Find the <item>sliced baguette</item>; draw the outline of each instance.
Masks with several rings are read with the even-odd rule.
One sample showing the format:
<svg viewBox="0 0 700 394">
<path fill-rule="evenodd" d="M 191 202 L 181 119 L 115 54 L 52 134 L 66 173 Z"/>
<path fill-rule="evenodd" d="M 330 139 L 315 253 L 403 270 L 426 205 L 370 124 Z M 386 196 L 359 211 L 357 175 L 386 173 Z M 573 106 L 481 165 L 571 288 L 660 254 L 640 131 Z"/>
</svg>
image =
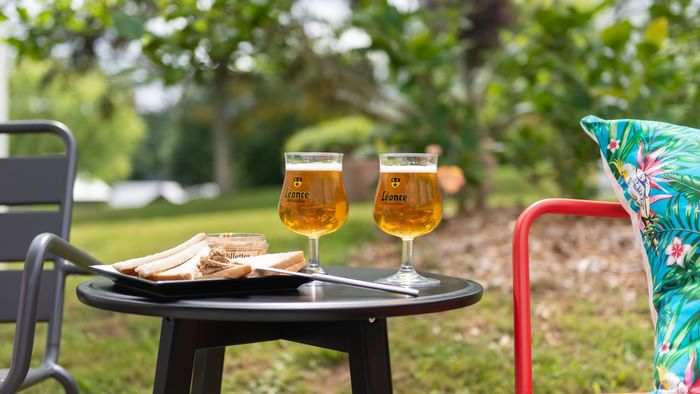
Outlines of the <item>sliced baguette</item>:
<svg viewBox="0 0 700 394">
<path fill-rule="evenodd" d="M 229 268 L 223 269 L 210 274 L 197 276 L 195 279 L 202 279 L 225 278 L 232 278 L 234 279 L 243 277 L 249 274 L 252 270 L 251 265 L 246 265 L 232 264 Z"/>
<path fill-rule="evenodd" d="M 177 253 L 164 258 L 140 265 L 135 270 L 139 277 L 144 278 L 151 279 L 151 277 L 157 273 L 165 271 L 184 263 L 200 253 L 204 249 L 208 249 L 207 241 L 201 241 Z"/>
<path fill-rule="evenodd" d="M 206 239 L 206 235 L 203 233 L 199 233 L 190 239 L 170 249 L 150 255 L 127 260 L 112 264 L 113 268 L 114 268 L 121 273 L 129 275 L 136 275 L 136 268 L 142 265 L 166 258 L 176 254 Z"/>
<path fill-rule="evenodd" d="M 199 262 L 201 257 L 206 256 L 209 252 L 209 247 L 204 247 L 194 256 L 185 262 L 179 265 L 164 271 L 153 274 L 149 279 L 157 281 L 182 280 L 190 280 L 195 278 L 199 273 Z"/>
<path fill-rule="evenodd" d="M 250 265 L 254 271 L 250 276 L 264 276 L 274 274 L 256 268 L 264 268 L 268 267 L 284 269 L 292 271 L 298 271 L 303 268 L 306 264 L 304 257 L 303 251 L 291 251 L 293 252 L 272 253 L 261 255 L 232 259 L 231 262 L 233 263 Z"/>
</svg>

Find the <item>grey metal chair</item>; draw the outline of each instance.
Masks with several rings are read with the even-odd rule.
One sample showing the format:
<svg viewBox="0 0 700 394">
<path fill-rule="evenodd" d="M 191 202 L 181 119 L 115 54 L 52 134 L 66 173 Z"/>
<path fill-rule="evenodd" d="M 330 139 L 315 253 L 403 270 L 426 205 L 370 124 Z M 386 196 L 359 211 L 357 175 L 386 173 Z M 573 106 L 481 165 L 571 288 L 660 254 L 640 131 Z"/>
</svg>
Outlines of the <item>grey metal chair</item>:
<svg viewBox="0 0 700 394">
<path fill-rule="evenodd" d="M 68 261 L 76 262 L 83 266 L 101 263 L 67 243 L 72 213 L 72 195 L 76 169 L 76 147 L 74 138 L 66 126 L 55 121 L 17 121 L 0 124 L 0 134 L 47 133 L 57 135 L 64 143 L 64 154 L 23 157 L 0 158 L 0 204 L 11 208 L 0 213 L 0 261 L 9 262 L 24 261 L 23 269 L 0 269 L 0 322 L 16 322 L 13 350 L 10 369 L 0 370 L 0 393 L 14 393 L 49 378 L 55 378 L 61 383 L 67 393 L 78 393 L 78 387 L 73 377 L 58 362 L 66 274 L 87 272 Z M 39 367 L 30 368 L 37 322 L 48 322 L 47 339 L 43 361 Z M 53 259 L 53 269 L 44 269 L 44 262 Z M 29 209 L 31 205 L 40 205 L 41 209 Z M 47 205 L 55 206 L 55 210 L 45 210 Z"/>
</svg>

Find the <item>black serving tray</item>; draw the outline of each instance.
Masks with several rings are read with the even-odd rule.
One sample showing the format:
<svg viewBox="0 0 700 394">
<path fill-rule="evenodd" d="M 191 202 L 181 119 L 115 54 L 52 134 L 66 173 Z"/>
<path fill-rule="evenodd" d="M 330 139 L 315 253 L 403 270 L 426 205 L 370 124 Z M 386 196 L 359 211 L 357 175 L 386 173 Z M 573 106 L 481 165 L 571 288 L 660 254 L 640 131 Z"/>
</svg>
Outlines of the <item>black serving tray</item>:
<svg viewBox="0 0 700 394">
<path fill-rule="evenodd" d="M 181 280 L 163 281 L 154 281 L 124 274 L 117 271 L 110 265 L 92 265 L 87 268 L 97 274 L 113 280 L 115 285 L 152 296 L 165 297 L 195 297 L 244 294 L 255 294 L 275 292 L 295 292 L 298 286 L 310 281 L 308 278 L 280 275 L 257 277 L 250 277 L 235 279 L 220 278 L 210 279 Z"/>
</svg>

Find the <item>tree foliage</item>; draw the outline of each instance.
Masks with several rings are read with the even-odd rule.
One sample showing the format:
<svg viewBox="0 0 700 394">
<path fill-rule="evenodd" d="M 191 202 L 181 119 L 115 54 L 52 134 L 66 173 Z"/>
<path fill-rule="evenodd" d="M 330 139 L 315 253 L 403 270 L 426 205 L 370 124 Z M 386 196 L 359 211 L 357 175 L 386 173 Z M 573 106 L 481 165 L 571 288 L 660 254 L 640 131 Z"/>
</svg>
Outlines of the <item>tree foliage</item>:
<svg viewBox="0 0 700 394">
<path fill-rule="evenodd" d="M 370 47 L 357 51 L 368 56 L 380 56 L 386 59 L 386 65 L 388 69 L 387 82 L 391 88 L 396 89 L 401 95 L 388 96 L 390 108 L 387 118 L 393 118 L 397 130 L 404 130 L 395 134 L 392 140 L 394 144 L 412 148 L 422 148 L 431 143 L 441 143 L 446 146 L 452 142 L 461 142 L 473 132 L 466 126 L 472 118 L 468 107 L 463 111 L 450 111 L 451 108 L 465 107 L 466 100 L 460 80 L 458 60 L 464 49 L 457 36 L 460 13 L 456 10 L 447 8 L 434 11 L 419 8 L 411 12 L 403 12 L 385 1 L 366 1 L 354 11 L 353 24 L 368 33 L 372 39 Z M 460 143 L 455 148 L 471 149 Z M 434 23 L 438 18 L 442 21 L 439 27 Z"/>
<path fill-rule="evenodd" d="M 385 0 L 349 2 L 353 12 L 349 20 L 334 30 L 335 38 L 353 28 L 369 35 L 369 45 L 347 52 L 324 48 L 304 31 L 309 20 L 297 17 L 294 1 L 214 1 L 116 0 L 109 2 L 87 2 L 77 9 L 72 2 L 48 1 L 37 15 L 15 6 L 24 28 L 10 39 L 22 56 L 46 57 L 61 48 L 75 69 L 88 69 L 127 48 L 138 48 L 142 54 L 116 77 L 138 83 L 154 79 L 185 86 L 185 97 L 175 110 L 177 136 L 168 140 L 167 175 L 193 182 L 213 175 L 224 186 L 232 176 L 260 170 L 254 177 L 265 183 L 278 180 L 282 145 L 269 142 L 284 140 L 294 130 L 331 118 L 360 114 L 387 127 L 386 145 L 395 150 L 422 150 L 431 143 L 443 146 L 442 164 L 456 164 L 465 171 L 471 198 L 483 201 L 493 177 L 494 155 L 518 167 L 519 175 L 530 179 L 555 178 L 566 195 L 585 195 L 589 190 L 586 181 L 596 159 L 595 150 L 578 127 L 578 119 L 591 112 L 604 117 L 649 118 L 687 124 L 700 124 L 693 110 L 700 99 L 697 17 L 692 0 L 645 4 L 630 2 L 509 2 L 505 0 L 426 0 L 414 9 L 401 9 Z M 100 47 L 112 48 L 108 55 L 100 54 Z M 231 153 L 237 159 L 235 164 L 228 163 Z"/>
<path fill-rule="evenodd" d="M 210 125 L 213 161 L 213 174 L 223 190 L 228 190 L 233 186 L 231 159 L 233 136 L 230 121 L 236 118 L 241 105 L 229 100 L 237 88 L 239 79 L 256 78 L 257 74 L 274 73 L 279 70 L 278 58 L 283 62 L 294 42 L 293 32 L 299 29 L 291 15 L 292 0 L 278 1 L 265 0 L 250 2 L 228 0 L 205 2 L 189 0 L 176 2 L 157 0 L 148 1 L 118 0 L 107 2 L 88 2 L 80 7 L 70 1 L 46 1 L 38 13 L 32 15 L 23 4 L 14 5 L 14 9 L 23 25 L 18 34 L 9 40 L 18 50 L 19 56 L 44 57 L 58 48 L 67 53 L 72 65 L 80 69 L 88 69 L 96 65 L 100 50 L 109 52 L 118 62 L 120 54 L 128 56 L 135 50 L 139 50 L 149 62 L 141 60 L 120 71 L 136 83 L 158 78 L 166 84 L 191 84 L 208 90 L 213 114 Z"/>
<path fill-rule="evenodd" d="M 109 93 L 111 99 L 107 104 L 104 99 L 110 85 L 104 74 L 95 68 L 81 74 L 65 71 L 60 78 L 46 79 L 47 72 L 57 66 L 48 61 L 36 62 L 26 60 L 18 64 L 10 79 L 10 114 L 12 119 L 57 119 L 69 126 L 76 137 L 78 148 L 78 171 L 108 181 L 112 181 L 128 177 L 131 171 L 131 153 L 145 132 L 144 120 L 135 112 L 131 94 L 127 91 L 113 91 Z M 10 144 L 13 154 L 34 153 L 56 150 L 60 142 L 44 138 L 13 137 Z"/>
<path fill-rule="evenodd" d="M 371 150 L 373 142 L 372 135 L 376 128 L 375 124 L 365 117 L 351 116 L 324 121 L 310 127 L 307 127 L 298 131 L 288 139 L 285 145 L 285 150 L 290 151 L 327 151 L 348 153 L 352 153 L 358 150 Z"/>
<path fill-rule="evenodd" d="M 360 1 L 353 17 L 353 23 L 368 33 L 372 40 L 370 47 L 362 51 L 368 57 L 385 57 L 388 70 L 386 83 L 398 93 L 390 96 L 395 131 L 387 142 L 399 149 L 422 150 L 430 144 L 438 144 L 443 148 L 442 163 L 458 165 L 465 171 L 469 190 L 478 205 L 484 205 L 494 163 L 491 157 L 492 129 L 480 112 L 486 104 L 486 87 L 490 78 L 493 59 L 489 54 L 499 45 L 498 34 L 508 23 L 507 11 L 508 4 L 504 1 L 480 1 L 468 2 L 446 0 L 428 2 L 414 10 L 401 10 L 386 1 Z M 491 23 L 484 23 L 487 18 Z"/>
<path fill-rule="evenodd" d="M 154 33 L 145 35 L 143 41 L 144 52 L 152 62 L 158 66 L 166 83 L 176 83 L 189 80 L 208 89 L 213 111 L 211 126 L 212 134 L 213 176 L 223 191 L 229 191 L 234 185 L 232 164 L 230 160 L 233 138 L 230 122 L 250 103 L 230 101 L 231 96 L 235 95 L 239 79 L 256 79 L 256 72 L 267 71 L 264 63 L 280 52 L 273 44 L 284 44 L 284 39 L 273 34 L 280 31 L 279 19 L 283 13 L 288 12 L 291 3 L 287 1 L 274 4 L 270 1 L 251 2 L 220 1 L 212 3 L 210 8 L 202 7 L 195 1 L 174 6 L 165 2 L 161 4 L 160 15 L 166 22 L 184 24 L 183 28 L 164 34 Z"/>
<path fill-rule="evenodd" d="M 498 111 L 510 127 L 506 133 L 506 158 L 531 169 L 544 161 L 532 156 L 539 156 L 549 163 L 549 168 L 566 194 L 582 196 L 590 192 L 586 181 L 597 156 L 588 138 L 578 127 L 578 120 L 590 113 L 609 118 L 631 118 L 652 119 L 685 124 L 700 124 L 700 120 L 693 109 L 700 103 L 700 94 L 698 90 L 700 59 L 697 55 L 698 42 L 697 17 L 688 1 L 653 3 L 645 10 L 638 10 L 633 14 L 614 8 L 612 2 L 605 1 L 586 8 L 569 5 L 523 7 L 519 27 L 506 34 L 505 41 L 510 42 L 497 68 L 498 79 L 491 88 L 493 94 L 502 98 Z"/>
</svg>

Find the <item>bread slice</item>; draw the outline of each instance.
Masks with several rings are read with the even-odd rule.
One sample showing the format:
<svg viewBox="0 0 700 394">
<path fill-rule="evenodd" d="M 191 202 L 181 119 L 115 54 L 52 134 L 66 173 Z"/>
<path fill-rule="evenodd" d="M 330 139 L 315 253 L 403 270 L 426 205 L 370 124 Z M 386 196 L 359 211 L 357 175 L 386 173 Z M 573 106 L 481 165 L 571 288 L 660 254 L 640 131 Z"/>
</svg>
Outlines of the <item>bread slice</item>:
<svg viewBox="0 0 700 394">
<path fill-rule="evenodd" d="M 203 249 L 207 249 L 208 254 L 208 246 L 206 241 L 202 241 L 177 253 L 164 258 L 140 265 L 135 269 L 139 277 L 144 278 L 151 279 L 153 275 L 170 269 L 178 266 L 186 262 L 200 253 Z"/>
<path fill-rule="evenodd" d="M 142 265 L 163 259 L 181 252 L 198 243 L 206 239 L 206 235 L 203 233 L 198 233 L 190 239 L 170 249 L 146 256 L 135 258 L 112 264 L 113 268 L 123 274 L 132 275 L 136 275 L 136 268 Z"/>
<path fill-rule="evenodd" d="M 250 265 L 254 271 L 250 276 L 262 276 L 273 275 L 276 274 L 257 269 L 260 267 L 268 267 L 284 269 L 292 271 L 300 271 L 306 264 L 303 251 L 291 251 L 293 252 L 271 253 L 262 255 L 233 259 L 230 261 L 234 263 Z"/>
<path fill-rule="evenodd" d="M 297 272 L 303 269 L 306 265 L 306 261 L 304 260 L 299 263 L 289 266 L 285 268 L 288 272 L 289 271 Z M 266 273 L 269 274 L 275 274 L 273 273 Z"/>
<path fill-rule="evenodd" d="M 251 265 L 246 265 L 234 264 L 229 268 L 223 269 L 210 274 L 197 276 L 195 279 L 202 279 L 225 278 L 240 278 L 245 276 L 249 274 L 252 270 Z"/>
<path fill-rule="evenodd" d="M 203 247 L 196 255 L 185 262 L 179 265 L 167 270 L 153 274 L 149 279 L 156 281 L 183 280 L 191 280 L 198 276 L 199 272 L 199 261 L 202 256 L 206 256 L 209 252 L 209 247 Z"/>
</svg>

